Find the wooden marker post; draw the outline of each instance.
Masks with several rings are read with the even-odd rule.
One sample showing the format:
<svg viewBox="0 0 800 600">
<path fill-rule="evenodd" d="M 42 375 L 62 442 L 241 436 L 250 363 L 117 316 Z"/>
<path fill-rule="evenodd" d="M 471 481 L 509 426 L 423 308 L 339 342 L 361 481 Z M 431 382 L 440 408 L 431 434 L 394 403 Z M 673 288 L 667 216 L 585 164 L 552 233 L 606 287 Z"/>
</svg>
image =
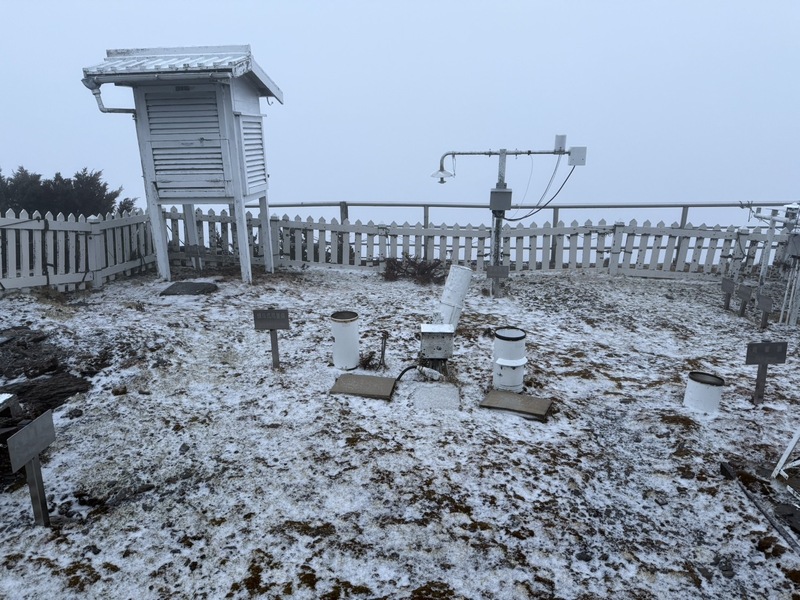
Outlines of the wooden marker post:
<svg viewBox="0 0 800 600">
<path fill-rule="evenodd" d="M 7 442 L 13 472 L 17 471 L 24 466 L 26 470 L 27 481 L 29 488 L 36 525 L 49 526 L 50 522 L 43 482 L 39 454 L 49 446 L 55 439 L 55 435 L 52 411 L 49 410 L 9 438 Z"/>
<path fill-rule="evenodd" d="M 279 358 L 277 329 L 290 329 L 288 310 L 284 309 L 267 309 L 263 310 L 255 309 L 253 311 L 255 326 L 256 330 L 270 330 L 272 361 L 273 368 L 280 367 Z"/>
<path fill-rule="evenodd" d="M 788 342 L 762 342 L 760 343 L 749 343 L 747 347 L 746 364 L 758 364 L 758 370 L 756 384 L 756 389 L 752 399 L 754 404 L 758 404 L 763 401 L 764 393 L 766 383 L 767 369 L 769 364 L 781 364 L 786 362 L 787 348 Z"/>
<path fill-rule="evenodd" d="M 724 309 L 729 311 L 730 307 L 730 302 L 733 294 L 735 290 L 735 284 L 733 280 L 728 278 L 723 278 L 721 284 L 722 282 L 722 290 L 724 294 Z"/>
<path fill-rule="evenodd" d="M 737 292 L 737 296 L 741 301 L 740 308 L 739 306 L 738 316 L 743 317 L 748 303 L 752 294 L 753 288 L 749 286 L 741 285 Z"/>
</svg>

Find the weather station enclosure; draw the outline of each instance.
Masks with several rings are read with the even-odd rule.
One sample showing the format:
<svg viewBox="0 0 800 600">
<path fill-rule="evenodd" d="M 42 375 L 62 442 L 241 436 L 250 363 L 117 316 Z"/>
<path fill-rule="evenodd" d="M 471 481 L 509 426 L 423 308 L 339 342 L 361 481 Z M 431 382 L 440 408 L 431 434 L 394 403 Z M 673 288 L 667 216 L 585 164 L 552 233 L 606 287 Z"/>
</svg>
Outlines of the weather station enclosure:
<svg viewBox="0 0 800 600">
<path fill-rule="evenodd" d="M 273 270 L 267 195 L 268 179 L 260 98 L 273 98 L 283 104 L 283 93 L 254 60 L 249 45 L 229 46 L 108 50 L 104 62 L 84 69 L 83 84 L 93 92 L 101 112 L 128 113 L 134 116 L 143 171 L 148 212 L 152 227 L 159 275 L 166 280 L 170 280 L 166 219 L 162 216 L 164 205 L 182 205 L 186 225 L 186 248 L 197 248 L 198 240 L 194 211 L 195 204 L 227 204 L 232 206 L 242 278 L 248 283 L 252 281 L 250 246 L 245 209 L 246 202 L 259 199 L 261 228 L 259 244 L 263 250 L 267 272 Z M 101 86 L 106 83 L 133 88 L 134 108 L 106 108 L 102 101 Z M 198 253 L 195 265 L 203 264 Z"/>
</svg>

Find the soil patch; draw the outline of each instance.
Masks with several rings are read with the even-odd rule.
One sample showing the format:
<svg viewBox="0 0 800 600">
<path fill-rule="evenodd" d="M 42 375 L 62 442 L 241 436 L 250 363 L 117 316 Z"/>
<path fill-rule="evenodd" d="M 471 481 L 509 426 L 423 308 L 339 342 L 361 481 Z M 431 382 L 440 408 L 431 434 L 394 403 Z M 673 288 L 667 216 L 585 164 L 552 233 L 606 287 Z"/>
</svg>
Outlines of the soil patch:
<svg viewBox="0 0 800 600">
<path fill-rule="evenodd" d="M 0 413 L 0 453 L 0 491 L 14 490 L 16 480 L 24 478 L 24 472 L 12 473 L 7 449 L 6 440 L 27 423 L 50 409 L 55 409 L 75 394 L 88 391 L 92 386 L 88 380 L 70 373 L 63 361 L 64 351 L 48 342 L 46 333 L 25 327 L 16 327 L 0 331 L 0 377 L 5 381 L 14 382 L 0 386 L 0 393 L 10 393 L 16 395 L 21 405 L 22 415 L 16 416 Z"/>
</svg>

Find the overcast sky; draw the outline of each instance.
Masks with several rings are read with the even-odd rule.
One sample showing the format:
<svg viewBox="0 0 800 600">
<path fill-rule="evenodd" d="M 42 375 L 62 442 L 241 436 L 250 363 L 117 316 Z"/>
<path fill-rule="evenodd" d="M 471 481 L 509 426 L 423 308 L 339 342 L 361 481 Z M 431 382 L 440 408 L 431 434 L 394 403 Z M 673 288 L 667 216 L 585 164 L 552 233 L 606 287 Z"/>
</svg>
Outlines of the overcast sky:
<svg viewBox="0 0 800 600">
<path fill-rule="evenodd" d="M 3 76 L 0 118 L 0 167 L 7 176 L 20 164 L 49 178 L 57 171 L 67 176 L 84 167 L 102 171 L 109 184 L 145 200 L 134 124 L 128 115 L 100 114 L 92 94 L 81 84 L 82 68 L 102 61 L 108 48 L 250 44 L 257 62 L 285 93 L 285 104 L 264 105 L 272 203 L 330 201 L 486 202 L 497 177 L 497 157 L 460 157 L 456 177 L 443 186 L 430 177 L 444 151 L 549 150 L 556 134 L 567 134 L 567 146 L 588 146 L 587 166 L 577 169 L 557 200 L 564 203 L 797 201 L 798 197 L 797 139 L 800 132 L 800 82 L 797 65 L 800 54 L 800 3 L 795 0 L 754 1 L 431 1 L 169 1 L 112 2 L 11 0 L 2 3 L 1 59 Z M 537 202 L 550 176 L 556 159 L 547 157 L 508 159 L 507 180 L 516 202 Z M 746 222 L 745 210 L 722 213 L 693 212 L 692 222 Z M 102 89 L 106 106 L 132 106 L 131 91 L 106 85 Z M 436 212 L 433 220 L 465 223 L 475 216 Z M 351 218 L 366 220 L 372 215 L 365 209 L 351 211 Z M 418 220 L 422 211 L 398 215 L 398 220 Z M 623 215 L 612 209 L 600 215 L 611 221 Z M 567 164 L 561 164 L 555 186 L 568 174 Z M 674 212 L 654 216 L 670 222 L 680 217 Z"/>
</svg>

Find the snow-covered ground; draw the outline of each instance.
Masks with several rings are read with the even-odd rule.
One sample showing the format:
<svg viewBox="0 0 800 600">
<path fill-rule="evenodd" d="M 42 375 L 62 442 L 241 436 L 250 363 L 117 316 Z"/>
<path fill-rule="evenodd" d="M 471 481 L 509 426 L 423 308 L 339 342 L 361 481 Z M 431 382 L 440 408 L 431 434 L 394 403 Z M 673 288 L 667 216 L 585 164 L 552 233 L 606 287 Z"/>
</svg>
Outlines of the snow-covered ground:
<svg viewBox="0 0 800 600">
<path fill-rule="evenodd" d="M 789 598 L 800 592 L 800 559 L 734 481 L 722 478 L 719 462 L 728 461 L 751 473 L 774 465 L 799 424 L 795 394 L 800 381 L 797 331 L 775 326 L 761 335 L 754 319 L 723 311 L 719 282 L 679 282 L 603 276 L 535 274 L 514 279 L 506 298 L 494 299 L 481 294 L 482 280 L 474 276 L 456 338 L 450 376 L 461 394 L 458 410 L 437 409 L 414 398 L 428 384 L 416 370 L 403 375 L 391 402 L 328 393 L 341 371 L 332 366 L 331 312 L 352 309 L 360 314 L 361 351 L 380 353 L 381 331 L 389 331 L 386 370 L 356 373 L 394 376 L 417 359 L 419 327 L 432 315 L 443 287 L 385 281 L 376 273 L 311 270 L 264 276 L 248 287 L 230 275 L 194 278 L 218 283 L 219 291 L 205 296 L 158 296 L 169 285 L 151 276 L 116 281 L 97 291 L 73 294 L 63 300 L 45 295 L 10 294 L 0 299 L 0 328 L 23 325 L 50 333 L 50 341 L 68 351 L 75 369 L 103 353 L 108 366 L 92 378 L 93 388 L 55 410 L 56 441 L 42 457 L 45 484 L 55 525 L 50 529 L 34 526 L 27 487 L 0 495 L 1 597 L 8 598 L 426 598 Z M 528 330 L 526 393 L 554 400 L 552 415 L 546 424 L 478 407 L 491 385 L 493 328 L 508 324 Z M 745 365 L 746 344 L 766 338 L 789 340 L 787 363 L 770 367 L 765 404 L 751 404 L 757 367 Z M 713 371 L 726 379 L 719 413 L 707 417 L 682 406 L 690 370 Z M 279 332 L 281 369 L 272 370 L 268 333 L 254 330 L 252 308 L 288 308 L 292 329 Z"/>
</svg>

